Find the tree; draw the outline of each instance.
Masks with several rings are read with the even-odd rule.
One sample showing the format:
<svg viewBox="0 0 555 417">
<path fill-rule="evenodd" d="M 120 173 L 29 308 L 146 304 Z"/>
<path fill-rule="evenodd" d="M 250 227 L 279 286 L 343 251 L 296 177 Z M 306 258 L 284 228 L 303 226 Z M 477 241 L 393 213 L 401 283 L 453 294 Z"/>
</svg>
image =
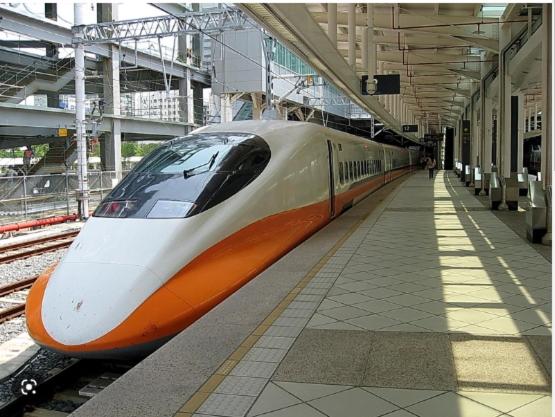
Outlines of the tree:
<svg viewBox="0 0 555 417">
<path fill-rule="evenodd" d="M 138 153 L 138 145 L 134 142 L 122 142 L 121 149 L 121 153 L 122 157 L 126 158 L 137 155 Z"/>
</svg>

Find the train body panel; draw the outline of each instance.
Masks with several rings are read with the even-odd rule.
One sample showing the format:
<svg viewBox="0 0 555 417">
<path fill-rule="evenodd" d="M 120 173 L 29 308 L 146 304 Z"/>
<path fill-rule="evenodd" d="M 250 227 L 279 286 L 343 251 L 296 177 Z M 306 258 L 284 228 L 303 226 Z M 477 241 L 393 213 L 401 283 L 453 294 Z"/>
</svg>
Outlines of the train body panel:
<svg viewBox="0 0 555 417">
<path fill-rule="evenodd" d="M 105 352 L 136 350 L 141 346 L 152 346 L 155 341 L 164 340 L 188 326 L 342 211 L 349 207 L 386 182 L 388 165 L 400 174 L 408 169 L 408 151 L 383 145 L 307 123 L 268 121 L 264 122 L 238 122 L 199 129 L 192 134 L 216 141 L 210 165 L 221 156 L 222 146 L 229 151 L 229 142 L 220 137 L 231 137 L 232 146 L 254 143 L 268 147 L 271 157 L 252 180 L 220 202 L 193 215 L 177 218 L 91 217 L 54 272 L 48 271 L 37 282 L 30 293 L 27 311 L 30 335 L 40 344 L 52 349 L 81 356 L 98 356 Z M 151 203 L 147 200 L 156 192 L 161 195 L 165 192 L 149 173 L 140 176 L 140 169 L 109 195 L 106 204 L 120 201 L 109 197 L 126 194 L 146 195 L 143 205 Z M 171 181 L 186 181 L 194 176 L 187 169 L 177 175 L 171 176 Z M 136 184 L 147 181 L 149 185 L 136 188 Z M 389 164 L 384 162 L 384 152 L 389 155 Z M 236 135 L 243 135 L 237 143 L 233 142 Z M 181 206 L 197 208 L 192 202 Z M 228 179 L 238 171 L 228 171 Z M 329 151 L 333 168 L 330 175 Z M 182 203 L 172 202 L 168 208 Z M 156 211 L 156 201 L 150 212 Z"/>
</svg>

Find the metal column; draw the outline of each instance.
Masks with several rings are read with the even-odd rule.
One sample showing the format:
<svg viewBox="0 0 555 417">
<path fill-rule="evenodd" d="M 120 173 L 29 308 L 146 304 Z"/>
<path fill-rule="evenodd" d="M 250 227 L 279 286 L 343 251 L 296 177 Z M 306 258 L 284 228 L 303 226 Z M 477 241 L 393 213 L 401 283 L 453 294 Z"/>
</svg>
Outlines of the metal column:
<svg viewBox="0 0 555 417">
<path fill-rule="evenodd" d="M 85 55 L 84 44 L 78 40 L 83 38 L 81 29 L 77 26 L 84 24 L 85 9 L 88 6 L 84 3 L 74 3 L 75 38 L 78 42 L 74 44 L 75 56 L 75 83 L 76 117 L 75 121 L 76 129 L 77 153 L 78 189 L 79 213 L 82 219 L 88 218 L 89 214 L 89 196 L 87 156 L 87 140 L 85 126 Z"/>
</svg>

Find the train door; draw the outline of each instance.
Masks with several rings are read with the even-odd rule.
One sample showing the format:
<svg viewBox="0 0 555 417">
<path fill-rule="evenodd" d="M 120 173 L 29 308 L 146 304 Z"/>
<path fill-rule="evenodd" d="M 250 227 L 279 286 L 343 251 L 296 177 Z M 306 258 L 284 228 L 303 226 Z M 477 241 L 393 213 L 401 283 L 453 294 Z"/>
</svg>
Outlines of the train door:
<svg viewBox="0 0 555 417">
<path fill-rule="evenodd" d="M 329 206 L 330 218 L 335 217 L 335 192 L 334 169 L 334 165 L 333 146 L 331 141 L 327 140 L 328 153 L 329 169 L 329 194 L 330 208 Z"/>
</svg>

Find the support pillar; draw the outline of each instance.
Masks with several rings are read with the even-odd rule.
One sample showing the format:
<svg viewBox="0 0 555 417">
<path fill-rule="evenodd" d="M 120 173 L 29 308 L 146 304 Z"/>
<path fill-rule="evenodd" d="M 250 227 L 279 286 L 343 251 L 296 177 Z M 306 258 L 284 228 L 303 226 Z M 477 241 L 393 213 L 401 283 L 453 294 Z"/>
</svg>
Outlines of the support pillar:
<svg viewBox="0 0 555 417">
<path fill-rule="evenodd" d="M 499 83 L 499 110 L 497 114 L 497 126 L 499 134 L 497 145 L 498 159 L 497 157 L 499 175 L 505 178 L 510 178 L 511 146 L 511 96 L 512 92 L 511 77 L 508 71 L 508 66 L 505 57 L 505 50 L 501 49 L 499 56 L 499 69 L 498 73 Z M 500 47 L 504 47 L 511 39 L 511 22 L 501 23 L 500 30 Z M 499 206 L 500 210 L 507 210 L 505 186 L 503 187 L 502 200 Z"/>
<path fill-rule="evenodd" d="M 471 113 L 470 117 L 471 121 L 471 130 L 472 134 L 471 141 L 471 152 L 470 165 L 472 170 L 476 167 L 480 165 L 481 162 L 479 156 L 479 142 L 480 144 L 479 135 L 480 130 L 478 121 L 480 117 L 478 117 L 480 110 L 478 104 L 471 97 Z"/>
<path fill-rule="evenodd" d="M 232 108 L 232 102 L 231 97 L 232 95 L 228 93 L 223 93 L 220 98 L 221 102 L 220 109 L 221 107 L 221 123 L 225 123 L 230 122 L 233 120 Z"/>
<path fill-rule="evenodd" d="M 103 86 L 104 112 L 116 116 L 121 116 L 120 79 L 120 56 L 119 45 L 111 44 L 107 46 L 110 50 L 110 57 L 102 60 L 103 72 Z M 101 147 L 101 159 L 102 169 L 108 171 L 115 171 L 116 181 L 121 180 L 122 176 L 121 137 L 121 121 L 116 117 L 111 119 L 110 132 L 104 132 Z M 117 19 L 117 5 L 109 3 L 99 3 L 97 7 L 97 19 L 98 23 L 109 22 Z"/>
<path fill-rule="evenodd" d="M 45 14 L 45 18 L 50 20 L 57 21 L 57 3 L 45 3 L 44 6 Z M 58 92 L 46 92 L 47 102 L 47 107 L 59 108 L 59 96 Z M 53 44 L 46 47 L 46 56 L 58 59 L 58 47 Z"/>
<path fill-rule="evenodd" d="M 516 172 L 522 173 L 523 169 L 523 161 L 524 157 L 523 154 L 524 134 L 525 130 L 524 107 L 524 102 L 525 98 L 523 94 L 519 93 L 516 97 L 517 104 L 516 115 L 517 116 L 516 125 L 517 144 L 516 151 Z"/>
<path fill-rule="evenodd" d="M 492 98 L 486 97 L 483 103 L 485 108 L 483 113 L 484 115 L 483 130 L 484 134 L 484 138 L 483 165 L 483 172 L 491 174 L 492 156 L 492 149 L 493 127 L 493 103 Z"/>
<path fill-rule="evenodd" d="M 542 180 L 545 188 L 551 191 L 553 166 L 552 155 L 553 148 L 552 107 L 552 58 L 552 7 L 551 3 L 543 4 L 542 17 L 542 100 L 542 132 L 541 165 Z M 542 239 L 542 243 L 548 245 L 552 245 L 552 207 L 548 207 L 547 224 L 547 232 Z"/>
<path fill-rule="evenodd" d="M 89 217 L 89 196 L 88 173 L 87 141 L 85 125 L 85 51 L 83 43 L 79 42 L 74 44 L 75 60 L 75 95 L 76 105 L 75 109 L 76 115 L 75 123 L 76 131 L 78 188 L 77 193 L 79 212 L 80 218 L 85 219 Z M 76 26 L 85 24 L 85 18 L 84 20 L 86 3 L 74 3 L 74 21 Z M 83 34 L 80 30 L 75 33 L 75 37 L 78 41 L 83 38 Z"/>
</svg>

